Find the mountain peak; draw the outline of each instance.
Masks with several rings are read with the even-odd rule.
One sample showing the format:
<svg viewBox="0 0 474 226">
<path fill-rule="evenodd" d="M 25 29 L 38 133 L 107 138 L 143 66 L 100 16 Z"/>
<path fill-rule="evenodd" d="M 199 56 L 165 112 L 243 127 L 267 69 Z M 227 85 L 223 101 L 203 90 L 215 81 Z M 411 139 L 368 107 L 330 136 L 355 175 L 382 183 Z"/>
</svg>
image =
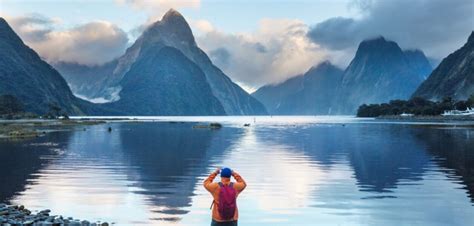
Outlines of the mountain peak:
<svg viewBox="0 0 474 226">
<path fill-rule="evenodd" d="M 417 55 L 421 54 L 424 55 L 424 52 L 422 50 L 418 49 L 408 49 L 403 51 L 406 53 L 413 54 L 417 54 Z"/>
<path fill-rule="evenodd" d="M 171 8 L 162 18 L 162 19 L 156 22 L 149 27 L 144 33 L 147 38 L 156 39 L 167 40 L 171 42 L 176 41 L 182 41 L 186 43 L 194 44 L 195 43 L 191 28 L 181 13 Z"/>
<path fill-rule="evenodd" d="M 325 60 L 319 64 L 318 67 L 323 66 L 331 66 L 332 64 L 329 60 Z"/>
<path fill-rule="evenodd" d="M 170 9 L 165 13 L 160 22 L 164 24 L 169 24 L 173 26 L 178 26 L 183 29 L 185 28 L 189 28 L 190 29 L 188 24 L 185 19 L 183 15 L 176 10 L 172 9 Z"/>
<path fill-rule="evenodd" d="M 409 57 L 413 57 L 421 60 L 425 60 L 428 61 L 428 60 L 426 56 L 422 50 L 418 49 L 408 49 L 403 51 L 406 56 Z"/>
<path fill-rule="evenodd" d="M 356 55 L 356 59 L 358 56 L 367 55 L 380 54 L 384 55 L 389 54 L 398 54 L 398 55 L 402 54 L 402 50 L 401 49 L 396 42 L 388 40 L 386 40 L 383 36 L 379 36 L 371 39 L 367 39 L 361 42 L 357 50 Z"/>
<path fill-rule="evenodd" d="M 325 60 L 317 65 L 310 68 L 305 74 L 319 73 L 322 74 L 332 74 L 328 72 L 337 70 L 341 70 L 340 69 L 333 65 L 329 60 Z"/>
<path fill-rule="evenodd" d="M 469 44 L 470 43 L 474 42 L 474 31 L 472 31 L 468 39 Z"/>
<path fill-rule="evenodd" d="M 5 19 L 2 17 L 0 17 L 0 23 L 2 26 L 7 23 Z"/>
<path fill-rule="evenodd" d="M 381 35 L 374 37 L 363 40 L 362 43 L 383 43 L 390 42 L 388 41 Z"/>
<path fill-rule="evenodd" d="M 0 28 L 2 32 L 2 33 L 7 32 L 12 33 L 9 31 L 12 31 L 11 27 L 9 25 L 6 20 L 2 17 L 0 17 Z"/>
<path fill-rule="evenodd" d="M 377 37 L 366 39 L 361 42 L 359 48 L 362 46 L 383 46 L 387 45 L 396 44 L 394 41 L 388 40 L 386 39 L 382 36 L 377 36 Z"/>
<path fill-rule="evenodd" d="M 177 18 L 181 18 L 185 19 L 184 18 L 181 13 L 180 13 L 176 10 L 172 8 L 168 10 L 162 18 L 162 21 L 171 20 L 169 19 Z"/>
<path fill-rule="evenodd" d="M 329 60 L 325 60 L 316 65 L 311 67 L 310 70 L 319 70 L 331 67 L 333 66 L 331 62 Z"/>
<path fill-rule="evenodd" d="M 19 36 L 15 33 L 6 20 L 2 17 L 0 17 L 0 40 L 3 40 L 12 44 L 14 43 L 16 44 L 23 43 Z"/>
</svg>

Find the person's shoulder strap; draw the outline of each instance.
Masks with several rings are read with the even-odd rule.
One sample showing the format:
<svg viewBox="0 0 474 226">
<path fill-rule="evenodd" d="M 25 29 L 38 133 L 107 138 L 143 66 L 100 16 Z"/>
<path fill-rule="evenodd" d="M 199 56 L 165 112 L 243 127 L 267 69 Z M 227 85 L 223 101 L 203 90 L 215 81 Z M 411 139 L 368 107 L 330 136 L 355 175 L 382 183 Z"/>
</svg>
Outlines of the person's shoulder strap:
<svg viewBox="0 0 474 226">
<path fill-rule="evenodd" d="M 225 185 L 221 182 L 218 182 L 218 184 L 221 188 L 222 187 Z M 228 186 L 231 187 L 233 187 L 234 183 L 232 182 L 230 182 Z"/>
</svg>

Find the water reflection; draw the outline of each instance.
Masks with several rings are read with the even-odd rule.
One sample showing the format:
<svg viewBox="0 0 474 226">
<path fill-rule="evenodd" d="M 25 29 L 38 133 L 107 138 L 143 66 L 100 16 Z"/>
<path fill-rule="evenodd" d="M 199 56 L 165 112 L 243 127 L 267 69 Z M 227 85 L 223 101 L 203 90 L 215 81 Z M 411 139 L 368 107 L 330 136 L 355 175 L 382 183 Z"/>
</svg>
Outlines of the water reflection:
<svg viewBox="0 0 474 226">
<path fill-rule="evenodd" d="M 307 156 L 324 168 L 330 169 L 334 164 L 338 164 L 342 161 L 348 161 L 353 169 L 354 176 L 361 191 L 375 192 L 378 193 L 391 192 L 401 180 L 407 180 L 416 181 L 421 180 L 425 165 L 430 162 L 430 156 L 424 152 L 422 147 L 416 138 L 412 136 L 411 126 L 395 126 L 362 124 L 358 124 L 343 126 L 339 124 L 331 125 L 318 125 L 307 127 L 285 129 L 279 132 L 282 135 L 276 136 L 262 136 L 272 138 L 273 142 L 280 142 L 291 146 L 295 149 L 300 150 Z"/>
<path fill-rule="evenodd" d="M 474 221 L 473 206 L 474 138 L 472 129 L 453 129 L 425 127 L 409 125 L 354 123 L 344 125 L 337 123 L 282 125 L 258 125 L 243 129 L 239 123 L 226 125 L 222 130 L 192 129 L 191 124 L 171 123 L 114 123 L 90 127 L 87 131 L 57 132 L 35 140 L 16 143 L 0 141 L 0 158 L 7 163 L 0 166 L 1 174 L 0 199 L 26 205 L 35 209 L 50 208 L 66 215 L 116 222 L 120 225 L 205 225 L 209 224 L 211 196 L 202 188 L 201 182 L 216 166 L 229 166 L 239 171 L 249 185 L 239 198 L 240 222 L 244 225 L 312 225 L 316 222 L 326 225 L 401 225 L 419 222 L 425 225 L 464 225 Z M 112 132 L 106 131 L 109 126 L 113 128 Z"/>
<path fill-rule="evenodd" d="M 51 163 L 46 156 L 57 156 L 66 144 L 55 134 L 52 134 L 48 137 L 42 137 L 24 140 L 18 140 L 0 139 L 0 158 L 1 162 L 0 167 L 0 202 L 4 202 L 8 203 L 11 199 L 22 191 L 24 191 L 27 185 L 30 184 L 38 178 L 38 171 Z"/>
<path fill-rule="evenodd" d="M 455 180 L 460 178 L 464 186 L 463 189 L 466 189 L 468 194 L 474 206 L 474 129 L 464 128 L 438 128 L 427 133 L 425 129 L 419 129 L 414 132 L 415 136 L 426 145 L 425 149 L 433 156 L 435 162 L 441 166 L 441 170 L 445 172 Z"/>
<path fill-rule="evenodd" d="M 147 203 L 152 206 L 151 211 L 159 214 L 151 220 L 178 221 L 180 216 L 189 212 L 182 208 L 191 206 L 191 199 L 196 183 L 200 183 L 198 176 L 206 172 L 206 167 L 209 163 L 209 156 L 213 154 L 222 154 L 227 148 L 231 137 L 225 138 L 222 134 L 230 134 L 239 135 L 236 129 L 211 130 L 203 129 L 194 129 L 188 124 L 171 124 L 165 123 L 154 127 L 144 124 L 137 124 L 120 130 L 122 149 L 130 165 L 136 168 L 136 174 L 129 174 L 130 181 L 136 181 L 133 185 L 143 189 L 135 193 L 144 195 Z"/>
</svg>

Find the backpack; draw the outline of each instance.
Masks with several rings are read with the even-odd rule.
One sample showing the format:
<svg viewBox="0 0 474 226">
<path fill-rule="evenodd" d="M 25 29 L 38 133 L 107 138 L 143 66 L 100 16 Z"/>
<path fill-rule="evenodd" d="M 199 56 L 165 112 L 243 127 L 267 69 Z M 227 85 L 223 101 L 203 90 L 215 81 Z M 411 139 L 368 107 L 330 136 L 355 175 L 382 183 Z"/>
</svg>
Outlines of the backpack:
<svg viewBox="0 0 474 226">
<path fill-rule="evenodd" d="M 231 220 L 234 216 L 236 209 L 236 204 L 237 192 L 234 188 L 232 182 L 227 186 L 220 182 L 218 183 L 220 187 L 219 197 L 218 212 L 220 216 L 223 220 Z"/>
</svg>

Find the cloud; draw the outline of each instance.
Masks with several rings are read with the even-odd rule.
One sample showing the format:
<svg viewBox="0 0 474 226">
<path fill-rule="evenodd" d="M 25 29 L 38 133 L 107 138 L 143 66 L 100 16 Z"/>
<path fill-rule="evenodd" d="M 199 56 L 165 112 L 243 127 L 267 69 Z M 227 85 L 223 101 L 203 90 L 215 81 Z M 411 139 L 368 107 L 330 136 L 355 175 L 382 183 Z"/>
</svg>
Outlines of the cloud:
<svg viewBox="0 0 474 226">
<path fill-rule="evenodd" d="M 105 63 L 122 54 L 123 54 L 128 44 L 128 38 L 126 33 L 115 25 L 105 21 L 96 21 L 84 24 L 65 30 L 58 30 L 54 28 L 61 23 L 61 20 L 42 16 L 38 14 L 30 14 L 22 17 L 7 17 L 6 19 L 26 44 L 30 46 L 49 62 L 65 61 L 91 65 Z"/>
<path fill-rule="evenodd" d="M 258 30 L 248 33 L 229 34 L 213 29 L 209 32 L 197 37 L 197 41 L 200 47 L 204 49 L 209 55 L 212 61 L 236 82 L 251 91 L 263 85 L 270 83 L 279 83 L 291 77 L 302 73 L 306 71 L 312 66 L 322 61 L 326 58 L 325 53 L 319 46 L 311 42 L 306 35 L 309 28 L 302 21 L 287 19 L 261 19 Z"/>
<path fill-rule="evenodd" d="M 196 29 L 197 33 L 206 33 L 214 31 L 215 29 L 211 23 L 209 21 L 205 20 L 191 20 L 190 22 L 190 26 Z"/>
<path fill-rule="evenodd" d="M 360 18 L 355 19 L 338 17 L 332 18 L 317 24 L 311 28 L 308 34 L 310 39 L 326 48 L 333 50 L 341 50 L 355 48 L 359 42 L 367 38 L 382 35 L 389 39 L 393 40 L 400 44 L 402 48 L 419 48 L 432 57 L 443 58 L 453 51 L 461 47 L 466 41 L 469 34 L 474 28 L 474 1 L 470 0 L 457 0 L 453 1 L 437 0 L 420 0 L 416 1 L 408 0 L 359 0 L 351 2 L 350 6 L 359 10 L 361 14 Z"/>
</svg>

